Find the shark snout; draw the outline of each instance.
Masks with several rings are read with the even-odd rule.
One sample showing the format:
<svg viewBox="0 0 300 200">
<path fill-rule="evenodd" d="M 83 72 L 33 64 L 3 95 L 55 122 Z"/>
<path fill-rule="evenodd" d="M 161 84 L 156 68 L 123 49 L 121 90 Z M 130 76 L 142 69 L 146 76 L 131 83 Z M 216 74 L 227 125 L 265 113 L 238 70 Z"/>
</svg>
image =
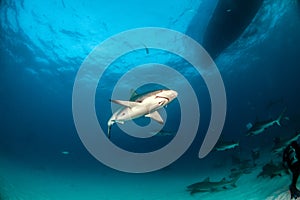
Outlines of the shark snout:
<svg viewBox="0 0 300 200">
<path fill-rule="evenodd" d="M 178 96 L 178 93 L 176 91 L 172 90 L 168 90 L 164 92 L 166 93 L 165 94 L 170 100 L 170 101 L 174 99 Z"/>
<path fill-rule="evenodd" d="M 172 90 L 171 91 L 171 97 L 175 98 L 179 95 L 178 94 L 176 91 Z"/>
</svg>

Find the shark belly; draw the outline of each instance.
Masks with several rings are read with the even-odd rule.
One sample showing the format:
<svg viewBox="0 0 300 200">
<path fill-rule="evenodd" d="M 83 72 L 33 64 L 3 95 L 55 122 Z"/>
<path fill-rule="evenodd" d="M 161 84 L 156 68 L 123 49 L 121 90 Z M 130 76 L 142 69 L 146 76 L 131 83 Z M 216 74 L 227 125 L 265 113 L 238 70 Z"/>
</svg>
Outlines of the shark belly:
<svg viewBox="0 0 300 200">
<path fill-rule="evenodd" d="M 264 132 L 265 128 L 261 128 L 263 129 L 254 130 L 249 133 L 252 133 L 252 135 L 257 135 L 263 132 Z"/>
<path fill-rule="evenodd" d="M 140 107 L 128 108 L 129 107 L 125 108 L 116 116 L 116 122 L 123 122 L 135 119 L 145 115 L 146 113 L 147 115 L 147 109 L 144 107 Z M 123 113 L 126 113 L 125 117 L 124 115 L 123 117 Z"/>
</svg>

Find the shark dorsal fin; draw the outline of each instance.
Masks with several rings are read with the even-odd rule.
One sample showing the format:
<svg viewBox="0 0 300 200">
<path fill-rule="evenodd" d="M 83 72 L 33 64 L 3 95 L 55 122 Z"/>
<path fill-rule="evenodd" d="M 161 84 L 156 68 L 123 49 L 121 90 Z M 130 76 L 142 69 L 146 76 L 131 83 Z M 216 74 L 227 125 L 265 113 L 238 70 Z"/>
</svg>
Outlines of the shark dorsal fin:
<svg viewBox="0 0 300 200">
<path fill-rule="evenodd" d="M 204 179 L 204 182 L 210 182 L 210 178 L 208 177 Z"/>
<path fill-rule="evenodd" d="M 131 108 L 140 104 L 139 102 L 128 101 L 118 100 L 109 100 L 112 102 L 126 107 L 130 107 Z"/>
<path fill-rule="evenodd" d="M 134 99 L 137 95 L 138 97 L 138 93 L 135 91 L 137 90 L 131 89 L 130 94 L 130 100 Z"/>
</svg>

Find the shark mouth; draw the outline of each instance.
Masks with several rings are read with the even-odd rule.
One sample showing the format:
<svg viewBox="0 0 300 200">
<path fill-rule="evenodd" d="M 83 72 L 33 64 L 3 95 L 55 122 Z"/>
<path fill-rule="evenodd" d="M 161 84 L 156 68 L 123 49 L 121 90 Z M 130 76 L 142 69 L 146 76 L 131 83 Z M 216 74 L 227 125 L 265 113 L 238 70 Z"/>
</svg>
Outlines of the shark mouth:
<svg viewBox="0 0 300 200">
<path fill-rule="evenodd" d="M 169 98 L 160 96 L 156 96 L 155 99 L 157 98 L 161 98 L 166 99 L 169 103 L 170 99 Z"/>
</svg>

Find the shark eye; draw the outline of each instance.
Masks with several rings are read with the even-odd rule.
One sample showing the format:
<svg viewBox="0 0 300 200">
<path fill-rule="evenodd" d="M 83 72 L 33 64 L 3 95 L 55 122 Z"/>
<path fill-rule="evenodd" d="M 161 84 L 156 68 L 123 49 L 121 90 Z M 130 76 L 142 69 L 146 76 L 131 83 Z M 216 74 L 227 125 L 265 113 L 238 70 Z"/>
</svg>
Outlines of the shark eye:
<svg viewBox="0 0 300 200">
<path fill-rule="evenodd" d="M 126 115 L 124 114 L 126 113 L 122 113 L 122 116 Z"/>
</svg>

